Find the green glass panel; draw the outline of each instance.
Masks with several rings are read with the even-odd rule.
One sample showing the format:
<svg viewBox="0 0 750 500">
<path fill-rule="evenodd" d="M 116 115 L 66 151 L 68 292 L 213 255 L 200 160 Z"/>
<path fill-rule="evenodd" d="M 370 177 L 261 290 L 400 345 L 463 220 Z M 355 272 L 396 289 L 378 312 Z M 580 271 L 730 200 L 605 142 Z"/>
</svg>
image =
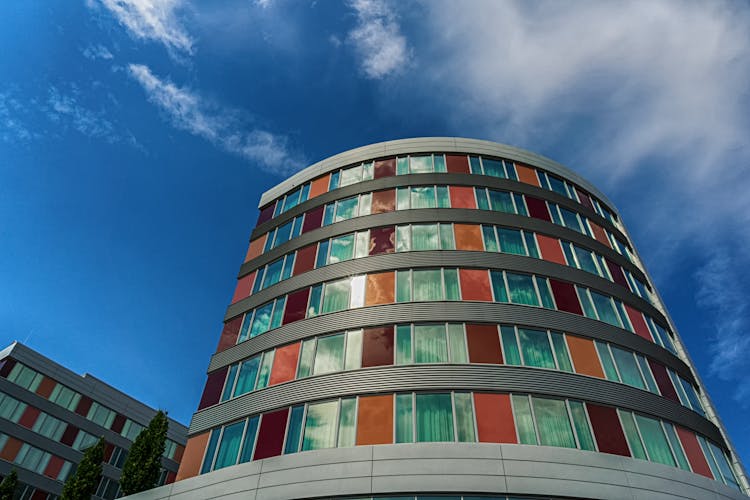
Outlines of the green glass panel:
<svg viewBox="0 0 750 500">
<path fill-rule="evenodd" d="M 256 386 L 256 390 L 264 388 L 268 385 L 268 381 L 269 381 L 274 358 L 275 351 L 268 351 L 262 354 L 262 362 L 260 368 L 257 382 Z"/>
<path fill-rule="evenodd" d="M 491 271 L 490 274 L 495 302 L 508 303 L 508 296 L 504 279 L 502 271 Z"/>
<path fill-rule="evenodd" d="M 409 173 L 409 161 L 408 157 L 400 157 L 398 158 L 397 159 L 397 175 L 404 175 Z"/>
<path fill-rule="evenodd" d="M 314 374 L 320 374 L 341 371 L 344 366 L 344 334 L 337 334 L 318 338 L 314 367 Z"/>
<path fill-rule="evenodd" d="M 672 449 L 677 460 L 678 466 L 684 470 L 690 471 L 690 467 L 689 465 L 674 427 L 670 422 L 662 422 Z"/>
<path fill-rule="evenodd" d="M 227 401 L 231 396 L 232 390 L 239 365 L 235 364 L 230 367 L 228 375 L 226 378 L 225 385 L 223 392 L 222 391 L 221 401 Z"/>
<path fill-rule="evenodd" d="M 515 213 L 515 211 L 511 195 L 509 192 L 503 191 L 488 190 L 490 200 L 490 204 L 493 211 L 498 211 L 508 213 Z"/>
<path fill-rule="evenodd" d="M 622 425 L 624 431 L 633 457 L 645 460 L 648 460 L 644 449 L 643 444 L 637 430 L 632 413 L 618 409 Z"/>
<path fill-rule="evenodd" d="M 447 328 L 450 353 L 450 363 L 468 363 L 468 355 L 467 351 L 463 324 L 448 324 Z"/>
<path fill-rule="evenodd" d="M 411 270 L 404 270 L 402 271 L 396 271 L 396 302 L 411 302 Z"/>
<path fill-rule="evenodd" d="M 549 202 L 547 202 L 551 216 L 552 219 L 555 224 L 562 226 L 564 226 L 562 219 L 560 217 L 557 204 Z"/>
<path fill-rule="evenodd" d="M 535 415 L 541 445 L 576 448 L 576 443 L 567 410 L 566 405 L 564 400 L 551 399 L 532 397 L 532 401 L 534 406 L 534 417 Z"/>
<path fill-rule="evenodd" d="M 413 270 L 412 275 L 414 295 L 414 301 L 430 301 L 443 300 L 442 278 L 440 269 L 428 269 L 426 270 Z"/>
<path fill-rule="evenodd" d="M 492 252 L 496 252 L 500 251 L 496 238 L 495 230 L 494 226 L 482 225 L 482 231 L 484 246 L 485 251 Z"/>
<path fill-rule="evenodd" d="M 490 208 L 489 202 L 487 196 L 487 192 L 486 188 L 475 188 L 475 194 L 476 196 L 478 209 L 483 210 L 489 210 Z"/>
<path fill-rule="evenodd" d="M 212 465 L 218 442 L 221 432 L 221 428 L 216 428 L 211 431 L 211 435 L 206 450 L 202 467 L 201 468 L 201 474 L 207 473 L 212 469 Z"/>
<path fill-rule="evenodd" d="M 599 275 L 599 271 L 594 259 L 592 252 L 588 251 L 574 245 L 574 248 L 576 255 L 580 268 L 592 274 Z"/>
<path fill-rule="evenodd" d="M 460 300 L 459 282 L 458 275 L 458 270 L 454 268 L 443 269 L 446 295 L 445 299 L 451 301 L 456 301 Z"/>
<path fill-rule="evenodd" d="M 336 416 L 338 408 L 338 401 L 324 402 L 326 403 L 309 404 L 306 416 L 302 448 L 303 451 L 328 448 L 333 448 L 336 444 L 336 433 L 337 427 Z"/>
<path fill-rule="evenodd" d="M 539 252 L 537 247 L 536 240 L 533 233 L 528 232 L 524 232 L 524 236 L 526 243 L 528 255 L 535 258 L 539 258 Z"/>
<path fill-rule="evenodd" d="M 658 394 L 660 393 L 656 384 L 655 380 L 646 360 L 643 356 L 636 354 L 636 359 L 641 369 L 641 372 L 646 380 L 646 384 L 649 391 Z"/>
<path fill-rule="evenodd" d="M 549 309 L 555 309 L 555 306 L 551 291 L 550 290 L 549 283 L 547 279 L 539 276 L 535 276 L 534 278 L 536 282 L 540 298 L 541 296 L 542 307 Z"/>
<path fill-rule="evenodd" d="M 739 490 L 739 486 L 725 453 L 716 445 L 712 442 L 708 441 L 710 447 L 725 484 Z"/>
<path fill-rule="evenodd" d="M 440 224 L 439 226 L 441 245 L 441 249 L 446 250 L 455 250 L 455 245 L 453 228 L 452 224 Z"/>
<path fill-rule="evenodd" d="M 260 307 L 256 308 L 252 323 L 250 330 L 250 339 L 268 330 L 271 322 L 271 315 L 273 308 L 273 302 L 270 302 Z"/>
<path fill-rule="evenodd" d="M 455 392 L 454 398 L 456 417 L 456 423 L 457 437 L 459 442 L 476 442 L 474 423 L 474 417 L 471 393 Z"/>
<path fill-rule="evenodd" d="M 302 342 L 299 364 L 297 378 L 302 378 L 310 376 L 312 373 L 315 351 L 315 339 L 310 339 Z"/>
<path fill-rule="evenodd" d="M 398 325 L 396 328 L 396 364 L 399 365 L 412 363 L 412 348 L 411 325 Z"/>
<path fill-rule="evenodd" d="M 598 353 L 607 379 L 612 381 L 621 382 L 618 374 L 607 344 L 602 343 L 598 341 L 594 341 Z"/>
<path fill-rule="evenodd" d="M 338 281 L 326 283 L 324 289 L 322 313 L 327 313 L 339 311 L 349 308 L 350 279 L 346 278 Z"/>
<path fill-rule="evenodd" d="M 224 427 L 224 431 L 221 440 L 217 454 L 214 471 L 237 463 L 242 436 L 246 421 L 241 421 Z"/>
<path fill-rule="evenodd" d="M 640 415 L 636 414 L 635 418 L 648 454 L 651 461 L 668 465 L 675 466 L 676 464 L 668 442 L 660 421 Z"/>
<path fill-rule="evenodd" d="M 273 285 L 273 284 L 278 283 L 281 278 L 281 275 L 283 267 L 283 259 L 278 259 L 278 260 L 268 265 L 265 272 L 265 276 L 263 282 L 263 288 L 266 288 Z"/>
<path fill-rule="evenodd" d="M 447 171 L 445 159 L 445 156 L 441 154 L 437 155 L 434 155 L 434 171 L 437 172 L 443 173 Z"/>
<path fill-rule="evenodd" d="M 532 276 L 512 273 L 506 273 L 511 302 L 513 303 L 537 306 L 540 304 L 539 303 L 536 291 L 534 287 Z"/>
<path fill-rule="evenodd" d="M 275 303 L 272 317 L 271 322 L 270 329 L 278 328 L 282 323 L 283 316 L 286 299 L 286 296 L 276 299 Z"/>
<path fill-rule="evenodd" d="M 361 369 L 362 345 L 362 330 L 355 330 L 347 332 L 345 363 L 345 370 Z"/>
<path fill-rule="evenodd" d="M 410 156 L 410 173 L 429 173 L 433 172 L 433 168 L 432 155 L 425 156 Z"/>
<path fill-rule="evenodd" d="M 331 264 L 352 259 L 354 255 L 354 234 L 350 234 L 340 237 L 331 239 L 331 248 L 328 263 Z"/>
<path fill-rule="evenodd" d="M 346 398 L 341 400 L 341 404 L 339 416 L 338 447 L 350 447 L 355 445 L 356 433 L 355 425 L 356 405 L 356 398 Z"/>
<path fill-rule="evenodd" d="M 521 231 L 517 230 L 498 227 L 497 229 L 500 251 L 507 253 L 521 255 L 526 255 L 526 251 L 522 237 Z"/>
<path fill-rule="evenodd" d="M 521 359 L 514 327 L 510 326 L 501 326 L 501 336 L 505 363 L 509 365 L 521 365 Z"/>
<path fill-rule="evenodd" d="M 634 356 L 632 352 L 621 349 L 612 345 L 610 346 L 614 360 L 615 360 L 622 382 L 629 385 L 643 389 L 646 388 L 642 378 Z"/>
<path fill-rule="evenodd" d="M 576 290 L 581 304 L 583 309 L 584 315 L 588 318 L 594 319 L 598 319 L 594 310 L 593 305 L 590 300 L 589 295 L 587 289 L 576 286 Z"/>
<path fill-rule="evenodd" d="M 567 264 L 572 267 L 578 268 L 579 267 L 575 259 L 574 254 L 572 249 L 573 245 L 568 242 L 561 241 L 561 246 L 566 259 Z"/>
<path fill-rule="evenodd" d="M 253 449 L 257 432 L 260 416 L 254 416 L 249 419 L 243 442 L 242 449 L 239 460 L 239 463 L 245 463 L 251 461 L 253 452 Z"/>
<path fill-rule="evenodd" d="M 436 186 L 437 206 L 439 208 L 451 208 L 449 192 L 447 186 Z"/>
<path fill-rule="evenodd" d="M 397 210 L 406 210 L 410 208 L 410 188 L 406 187 L 407 188 L 397 188 L 396 192 L 397 196 Z"/>
<path fill-rule="evenodd" d="M 286 440 L 284 448 L 284 454 L 295 453 L 299 451 L 302 426 L 302 422 L 304 411 L 304 405 L 299 405 L 292 408 L 287 431 Z"/>
<path fill-rule="evenodd" d="M 255 386 L 262 355 L 257 355 L 246 360 L 241 364 L 236 385 L 233 394 L 234 397 L 247 393 L 253 390 Z"/>
<path fill-rule="evenodd" d="M 411 392 L 406 394 L 396 394 L 396 443 L 410 443 L 414 442 L 413 427 L 413 405 L 412 396 Z"/>
<path fill-rule="evenodd" d="M 529 216 L 525 206 L 523 195 L 518 194 L 513 192 L 513 197 L 516 209 L 516 213 L 523 216 Z"/>
<path fill-rule="evenodd" d="M 369 231 L 361 231 L 356 233 L 355 258 L 361 258 L 366 256 L 369 254 L 369 250 L 370 236 Z"/>
<path fill-rule="evenodd" d="M 485 175 L 501 178 L 506 178 L 506 177 L 502 162 L 501 160 L 497 160 L 486 158 L 482 158 L 483 169 Z"/>
<path fill-rule="evenodd" d="M 573 368 L 570 359 L 566 343 L 563 334 L 556 332 L 551 332 L 552 343 L 555 351 L 555 356 L 557 361 L 558 369 L 569 372 L 573 372 Z"/>
<path fill-rule="evenodd" d="M 321 311 L 320 305 L 322 296 L 322 285 L 318 285 L 311 288 L 309 303 L 307 314 L 307 317 L 313 317 L 319 315 Z"/>
<path fill-rule="evenodd" d="M 600 320 L 604 321 L 614 326 L 623 327 L 615 310 L 613 302 L 611 298 L 590 290 L 590 294 Z"/>
<path fill-rule="evenodd" d="M 516 426 L 518 432 L 520 444 L 529 444 L 534 445 L 538 444 L 529 402 L 528 395 L 511 395 Z"/>
<path fill-rule="evenodd" d="M 412 250 L 439 250 L 439 236 L 437 224 L 416 224 L 411 226 L 412 236 Z"/>
<path fill-rule="evenodd" d="M 451 395 L 448 393 L 440 393 L 438 394 L 416 394 L 416 404 L 417 442 L 445 442 L 454 441 L 453 418 Z"/>
<path fill-rule="evenodd" d="M 435 191 L 435 186 L 413 186 L 411 189 L 410 197 L 411 209 L 436 208 Z"/>
<path fill-rule="evenodd" d="M 336 213 L 334 218 L 334 222 L 337 222 L 350 219 L 356 217 L 359 200 L 358 195 L 350 198 L 338 201 L 336 207 Z"/>
<path fill-rule="evenodd" d="M 284 266 L 281 278 L 282 281 L 291 277 L 293 271 L 293 267 L 296 254 L 296 252 L 287 255 L 284 259 Z"/>
<path fill-rule="evenodd" d="M 524 361 L 524 365 L 544 368 L 555 369 L 555 364 L 547 333 L 546 331 L 533 330 L 529 329 L 519 328 L 518 333 Z"/>
<path fill-rule="evenodd" d="M 596 450 L 593 438 L 590 429 L 583 403 L 577 401 L 569 400 L 568 402 L 570 409 L 575 430 L 578 437 L 579 445 L 580 449 L 592 451 Z"/>
<path fill-rule="evenodd" d="M 448 362 L 448 357 L 445 325 L 440 324 L 436 325 L 414 325 L 414 350 L 416 363 L 443 363 Z"/>
<path fill-rule="evenodd" d="M 375 162 L 371 161 L 369 162 L 363 163 L 362 167 L 363 169 L 363 174 L 362 176 L 363 180 L 369 180 L 373 179 L 374 171 L 374 163 Z"/>
<path fill-rule="evenodd" d="M 565 227 L 572 229 L 579 232 L 583 232 L 581 224 L 577 214 L 576 213 L 561 207 L 559 207 Z"/>
<path fill-rule="evenodd" d="M 706 415 L 704 411 L 696 390 L 694 386 L 685 380 L 680 377 L 679 380 L 687 396 L 690 403 L 691 408 L 702 415 Z"/>
<path fill-rule="evenodd" d="M 396 251 L 400 252 L 411 251 L 411 245 L 410 226 L 405 225 L 403 226 L 397 226 L 396 231 Z"/>
<path fill-rule="evenodd" d="M 323 240 L 318 246 L 316 258 L 316 262 L 315 267 L 318 268 L 325 266 L 327 264 L 328 256 L 329 240 Z"/>
<path fill-rule="evenodd" d="M 469 158 L 470 168 L 470 172 L 473 174 L 477 174 L 481 175 L 483 173 L 479 157 L 471 156 Z"/>
</svg>

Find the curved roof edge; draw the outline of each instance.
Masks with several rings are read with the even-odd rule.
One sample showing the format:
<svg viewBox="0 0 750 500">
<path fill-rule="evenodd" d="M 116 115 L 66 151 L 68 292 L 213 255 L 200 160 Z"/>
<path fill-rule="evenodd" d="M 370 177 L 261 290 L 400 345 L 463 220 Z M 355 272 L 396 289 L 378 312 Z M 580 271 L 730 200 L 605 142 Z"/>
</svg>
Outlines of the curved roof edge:
<svg viewBox="0 0 750 500">
<path fill-rule="evenodd" d="M 259 209 L 285 193 L 314 178 L 339 168 L 372 158 L 428 151 L 441 152 L 468 152 L 502 157 L 541 168 L 561 176 L 581 186 L 593 194 L 613 211 L 619 214 L 614 204 L 591 183 L 572 170 L 548 158 L 530 151 L 491 141 L 456 137 L 418 137 L 380 142 L 348 150 L 322 160 L 300 171 L 263 193 L 260 200 Z"/>
</svg>

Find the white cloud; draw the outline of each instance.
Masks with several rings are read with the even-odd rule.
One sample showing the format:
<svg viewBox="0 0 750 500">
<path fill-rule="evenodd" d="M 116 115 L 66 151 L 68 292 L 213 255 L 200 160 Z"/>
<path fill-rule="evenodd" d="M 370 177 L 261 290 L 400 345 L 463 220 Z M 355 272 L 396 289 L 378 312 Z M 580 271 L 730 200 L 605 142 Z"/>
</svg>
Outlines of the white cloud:
<svg viewBox="0 0 750 500">
<path fill-rule="evenodd" d="M 93 60 L 100 59 L 109 60 L 113 59 L 113 55 L 108 48 L 100 44 L 95 45 L 90 45 L 82 50 L 82 54 L 88 59 Z"/>
<path fill-rule="evenodd" d="M 12 92 L 9 91 L 5 92 L 0 92 L 0 140 L 7 143 L 27 142 L 34 138 L 35 134 L 29 126 L 25 123 L 24 116 L 27 113 L 26 106 L 14 96 Z"/>
<path fill-rule="evenodd" d="M 170 81 L 161 79 L 152 73 L 148 66 L 137 64 L 129 64 L 130 75 L 139 82 L 146 92 L 149 100 L 167 114 L 175 127 L 205 139 L 224 150 L 257 164 L 265 170 L 282 175 L 286 175 L 302 167 L 304 162 L 289 149 L 286 137 L 275 135 L 263 130 L 255 129 L 247 130 L 236 117 L 239 114 L 231 110 L 218 109 L 210 105 L 197 94 L 189 89 L 177 86 Z"/>
<path fill-rule="evenodd" d="M 406 38 L 402 33 L 396 14 L 392 8 L 383 0 L 352 0 L 350 4 L 357 14 L 357 24 L 354 29 L 349 32 L 348 38 L 353 44 L 360 58 L 360 65 L 366 76 L 373 79 L 380 79 L 402 68 L 409 61 L 409 51 Z"/>
<path fill-rule="evenodd" d="M 171 51 L 193 54 L 193 41 L 181 23 L 177 15 L 177 11 L 184 6 L 183 0 L 99 0 L 104 7 L 109 10 L 128 31 L 131 35 L 138 39 L 150 40 L 160 42 Z M 92 0 L 89 0 L 89 6 L 94 5 Z"/>
</svg>

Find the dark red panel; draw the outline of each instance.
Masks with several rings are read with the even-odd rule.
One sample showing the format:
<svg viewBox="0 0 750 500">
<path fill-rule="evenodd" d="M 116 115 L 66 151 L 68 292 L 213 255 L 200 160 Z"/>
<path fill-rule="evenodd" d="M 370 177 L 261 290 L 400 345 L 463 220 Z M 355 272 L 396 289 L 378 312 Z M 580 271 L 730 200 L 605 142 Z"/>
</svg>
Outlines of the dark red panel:
<svg viewBox="0 0 750 500">
<path fill-rule="evenodd" d="M 49 495 L 48 493 L 44 491 L 39 489 L 35 489 L 34 493 L 32 495 L 29 500 L 47 500 Z"/>
<path fill-rule="evenodd" d="M 304 288 L 306 289 L 299 290 L 288 295 L 287 298 L 282 324 L 286 324 L 306 318 L 305 317 L 310 288 Z"/>
<path fill-rule="evenodd" d="M 468 159 L 466 155 L 446 155 L 447 171 L 450 173 L 470 173 Z"/>
<path fill-rule="evenodd" d="M 60 440 L 61 443 L 68 446 L 72 446 L 78 433 L 79 429 L 71 424 L 68 424 Z"/>
<path fill-rule="evenodd" d="M 545 201 L 537 198 L 526 195 L 524 195 L 530 216 L 539 219 L 551 222 L 551 217 Z"/>
<path fill-rule="evenodd" d="M 295 276 L 311 270 L 314 268 L 317 249 L 317 243 L 314 243 L 298 250 L 295 259 L 293 274 Z"/>
<path fill-rule="evenodd" d="M 387 159 L 376 161 L 374 165 L 374 179 L 377 179 L 385 177 L 396 176 L 396 158 L 391 158 Z"/>
<path fill-rule="evenodd" d="M 120 414 L 117 414 L 110 428 L 113 431 L 119 434 L 122 430 L 124 426 L 126 419 L 126 417 Z"/>
<path fill-rule="evenodd" d="M 224 384 L 228 369 L 228 365 L 218 370 L 209 374 L 204 389 L 198 408 L 198 410 L 211 406 L 219 402 L 220 397 Z"/>
<path fill-rule="evenodd" d="M 237 343 L 237 340 L 242 323 L 243 315 L 239 315 L 226 322 L 221 333 L 219 343 L 217 347 L 217 352 L 223 351 Z"/>
<path fill-rule="evenodd" d="M 365 329 L 363 333 L 363 337 L 362 368 L 367 367 L 389 365 L 393 365 L 394 361 L 394 327 L 392 325 L 382 327 Z"/>
<path fill-rule="evenodd" d="M 48 464 L 43 472 L 44 475 L 53 479 L 57 479 L 57 477 L 61 470 L 64 463 L 64 460 L 58 456 L 52 455 L 49 460 Z"/>
<path fill-rule="evenodd" d="M 628 457 L 630 456 L 629 448 L 615 408 L 586 403 L 588 413 L 597 443 L 600 452 L 620 455 Z"/>
<path fill-rule="evenodd" d="M 574 313 L 574 314 L 583 315 L 583 312 L 573 284 L 549 278 L 552 291 L 558 310 Z"/>
<path fill-rule="evenodd" d="M 114 451 L 115 447 L 112 443 L 106 442 L 105 443 L 105 444 L 103 456 L 103 462 L 108 463 L 111 458 Z"/>
<path fill-rule="evenodd" d="M 281 454 L 287 420 L 288 410 L 287 408 L 277 411 L 263 414 L 262 417 L 253 460 L 257 460 L 280 455 Z"/>
<path fill-rule="evenodd" d="M 395 211 L 396 201 L 396 194 L 395 189 L 376 191 L 372 194 L 371 213 L 374 214 L 390 212 Z"/>
<path fill-rule="evenodd" d="M 394 226 L 387 226 L 385 227 L 376 228 L 370 230 L 370 244 L 369 255 L 374 255 L 386 253 L 394 253 L 395 231 Z"/>
<path fill-rule="evenodd" d="M 273 217 L 275 206 L 276 202 L 273 202 L 260 210 L 260 211 L 256 226 L 268 221 Z"/>
<path fill-rule="evenodd" d="M 172 471 L 169 471 L 166 478 L 165 483 L 166 484 L 171 484 L 175 482 L 176 476 L 176 472 Z"/>
<path fill-rule="evenodd" d="M 576 187 L 575 189 L 582 204 L 589 208 L 590 210 L 594 211 L 594 208 L 589 196 L 589 195 L 580 189 Z"/>
<path fill-rule="evenodd" d="M 304 218 L 302 229 L 302 234 L 306 233 L 310 231 L 321 227 L 325 205 L 321 205 L 306 212 Z"/>
<path fill-rule="evenodd" d="M 31 429 L 36 421 L 41 411 L 31 406 L 27 406 L 27 407 L 18 422 L 18 424 L 29 429 Z"/>
<path fill-rule="evenodd" d="M 665 367 L 649 358 L 647 358 L 648 362 L 660 391 L 663 396 L 674 401 L 675 402 L 680 403 L 679 398 L 671 381 Z"/>
<path fill-rule="evenodd" d="M 497 327 L 496 325 L 488 325 L 466 324 L 466 330 L 469 359 L 470 363 L 481 363 L 502 364 L 503 361 Z"/>
<path fill-rule="evenodd" d="M 16 361 L 11 358 L 4 358 L 0 363 L 0 376 L 4 378 L 8 376 L 15 365 Z"/>
<path fill-rule="evenodd" d="M 628 289 L 629 289 L 625 276 L 620 266 L 605 258 L 606 263 L 612 276 L 614 281 L 618 284 Z"/>
<path fill-rule="evenodd" d="M 93 402 L 92 399 L 84 395 L 82 395 L 76 408 L 75 413 L 86 417 L 88 413 Z"/>
</svg>

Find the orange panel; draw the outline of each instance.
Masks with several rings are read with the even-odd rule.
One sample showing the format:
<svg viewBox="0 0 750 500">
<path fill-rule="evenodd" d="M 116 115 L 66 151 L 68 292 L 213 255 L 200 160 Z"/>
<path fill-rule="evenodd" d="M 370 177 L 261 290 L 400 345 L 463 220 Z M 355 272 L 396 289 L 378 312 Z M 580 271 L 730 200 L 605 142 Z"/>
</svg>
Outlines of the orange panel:
<svg viewBox="0 0 750 500">
<path fill-rule="evenodd" d="M 595 239 L 609 248 L 611 248 L 610 243 L 602 227 L 601 227 L 594 223 L 589 219 L 589 223 L 595 238 Z"/>
<path fill-rule="evenodd" d="M 330 173 L 329 173 L 312 181 L 309 195 L 308 200 L 325 193 L 329 191 L 328 190 L 330 179 Z"/>
<path fill-rule="evenodd" d="M 48 464 L 43 473 L 44 475 L 53 479 L 56 479 L 60 472 L 65 461 L 61 458 L 52 454 L 48 463 Z"/>
<path fill-rule="evenodd" d="M 42 380 L 35 393 L 46 399 L 49 398 L 57 383 L 56 381 L 45 376 Z"/>
<path fill-rule="evenodd" d="M 176 478 L 177 481 L 199 475 L 199 473 L 205 450 L 209 437 L 211 431 L 208 431 L 192 437 L 188 439 L 185 450 Z"/>
<path fill-rule="evenodd" d="M 260 237 L 250 242 L 250 246 L 246 255 L 245 262 L 247 262 L 259 256 L 263 251 L 265 245 L 266 239 L 268 234 L 266 233 Z"/>
<path fill-rule="evenodd" d="M 510 402 L 510 398 L 508 394 L 496 394 L 474 393 L 474 398 L 479 442 L 506 443 L 517 443 L 513 414 Z"/>
<path fill-rule="evenodd" d="M 23 444 L 23 442 L 14 438 L 9 436 L 7 441 L 4 447 L 0 453 L 0 458 L 9 462 L 13 462 L 17 455 L 20 449 Z"/>
<path fill-rule="evenodd" d="M 389 304 L 395 302 L 395 272 L 384 272 L 382 273 L 368 274 L 366 281 L 365 304 L 367 306 L 381 304 Z"/>
<path fill-rule="evenodd" d="M 183 454 L 185 450 L 185 447 L 181 445 L 177 445 L 175 451 L 174 455 L 173 460 L 179 464 L 181 461 Z"/>
<path fill-rule="evenodd" d="M 605 378 L 593 341 L 582 337 L 573 336 L 568 334 L 566 337 L 571 356 L 576 373 L 584 374 L 594 376 L 600 378 Z"/>
<path fill-rule="evenodd" d="M 371 213 L 374 214 L 390 212 L 395 211 L 396 203 L 396 193 L 394 188 L 389 190 L 375 191 L 372 195 Z"/>
<path fill-rule="evenodd" d="M 451 208 L 456 208 L 475 209 L 477 208 L 475 196 L 473 187 L 459 186 L 450 186 L 449 191 L 451 204 Z"/>
<path fill-rule="evenodd" d="M 567 265 L 559 240 L 555 238 L 550 237 L 537 233 L 536 235 L 543 259 L 563 265 Z"/>
<path fill-rule="evenodd" d="M 356 445 L 390 444 L 393 443 L 393 395 L 378 396 L 360 397 L 359 400 Z"/>
<path fill-rule="evenodd" d="M 270 378 L 269 385 L 273 385 L 294 379 L 296 371 L 298 357 L 301 343 L 297 343 L 289 345 L 276 349 Z"/>
<path fill-rule="evenodd" d="M 253 284 L 256 273 L 254 270 L 253 272 L 241 278 L 239 278 L 237 284 L 231 303 L 234 303 L 239 301 L 250 296 L 251 294 Z"/>
<path fill-rule="evenodd" d="M 629 305 L 625 304 L 626 312 L 635 331 L 638 335 L 651 342 L 654 341 L 643 316 L 641 313 Z"/>
<path fill-rule="evenodd" d="M 479 225 L 465 224 L 454 224 L 454 232 L 456 243 L 456 249 L 459 250 L 480 251 L 484 251 L 483 238 L 482 240 L 481 230 Z"/>
<path fill-rule="evenodd" d="M 490 287 L 488 270 L 466 269 L 460 269 L 459 271 L 462 301 L 479 301 L 492 302 L 492 295 Z"/>
<path fill-rule="evenodd" d="M 526 183 L 540 187 L 540 184 L 535 169 L 525 166 L 516 163 L 516 170 L 520 181 Z"/>
</svg>

